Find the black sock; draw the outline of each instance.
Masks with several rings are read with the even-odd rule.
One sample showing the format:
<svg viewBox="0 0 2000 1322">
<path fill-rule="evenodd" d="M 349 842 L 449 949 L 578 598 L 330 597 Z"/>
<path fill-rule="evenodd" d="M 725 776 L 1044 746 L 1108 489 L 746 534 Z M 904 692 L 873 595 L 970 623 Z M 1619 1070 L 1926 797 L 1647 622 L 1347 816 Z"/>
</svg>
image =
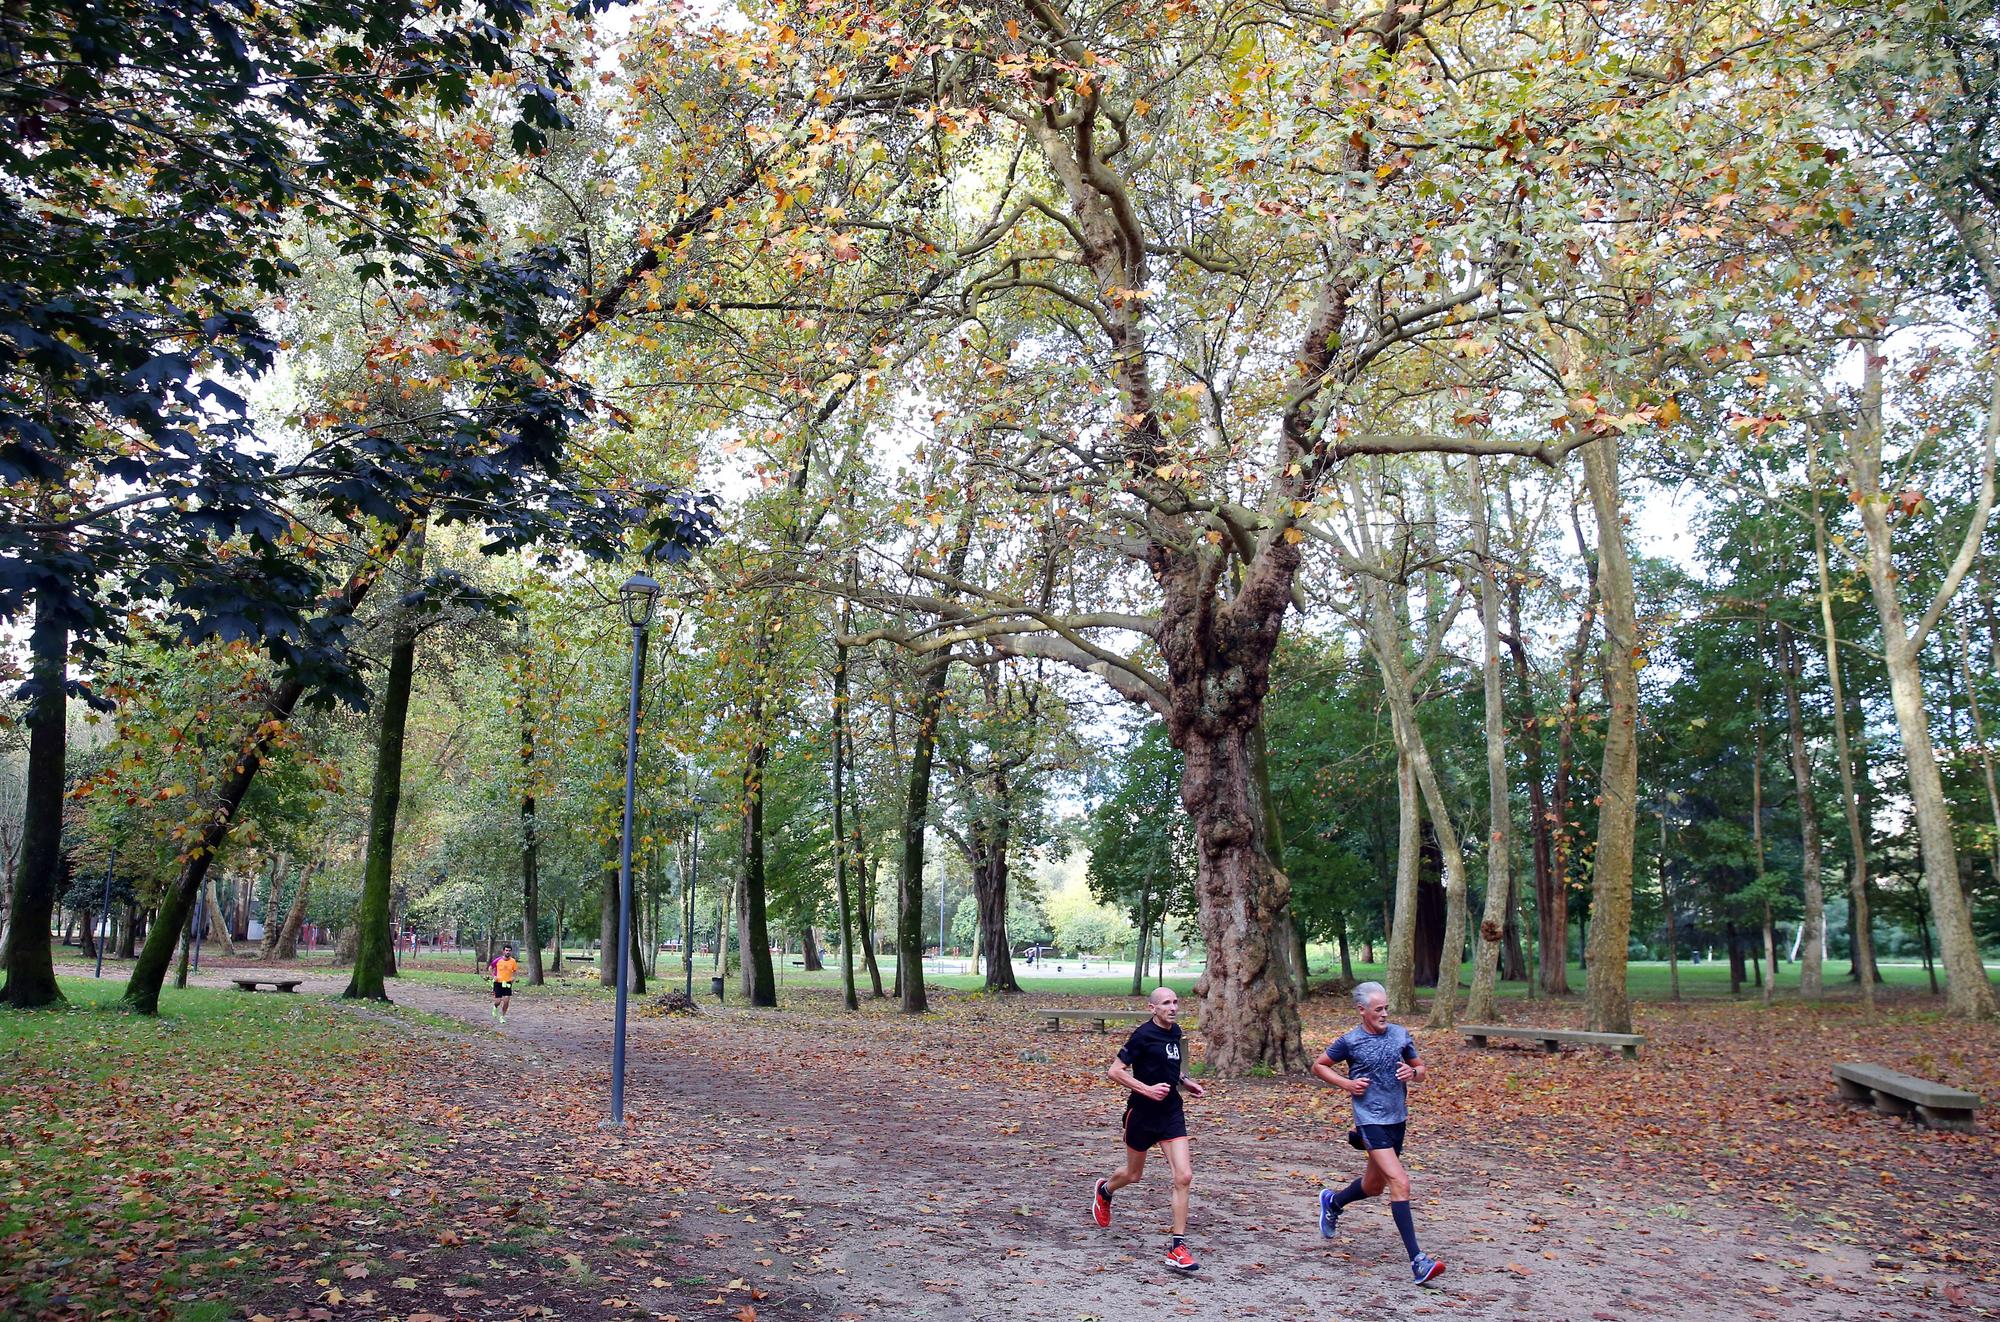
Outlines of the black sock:
<svg viewBox="0 0 2000 1322">
<path fill-rule="evenodd" d="M 1399 1233 L 1410 1258 L 1414 1260 L 1420 1251 L 1415 1231 L 1409 1201 L 1391 1201 L 1391 1210 Z"/>
<path fill-rule="evenodd" d="M 1332 1206 L 1337 1211 L 1343 1210 L 1347 1205 L 1368 1197 L 1361 1179 L 1356 1178 L 1349 1185 L 1335 1193 L 1332 1199 Z"/>
<path fill-rule="evenodd" d="M 1113 1192 L 1109 1186 L 1108 1180 L 1100 1179 L 1097 1185 L 1097 1193 L 1107 1201 L 1111 1200 Z"/>
<path fill-rule="evenodd" d="M 1180 1247 L 1185 1243 L 1185 1238 L 1182 1234 L 1176 1233 L 1170 1236 L 1170 1241 L 1169 1248 Z"/>
</svg>

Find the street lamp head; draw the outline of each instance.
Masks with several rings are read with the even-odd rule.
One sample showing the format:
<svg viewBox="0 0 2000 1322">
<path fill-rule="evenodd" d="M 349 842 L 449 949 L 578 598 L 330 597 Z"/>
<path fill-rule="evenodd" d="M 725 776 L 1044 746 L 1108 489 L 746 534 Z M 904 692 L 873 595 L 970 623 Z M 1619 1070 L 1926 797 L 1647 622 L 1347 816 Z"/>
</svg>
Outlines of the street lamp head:
<svg viewBox="0 0 2000 1322">
<path fill-rule="evenodd" d="M 642 628 L 650 623 L 657 602 L 663 590 L 660 582 L 642 573 L 635 573 L 619 588 L 619 596 L 626 621 L 635 628 Z"/>
</svg>

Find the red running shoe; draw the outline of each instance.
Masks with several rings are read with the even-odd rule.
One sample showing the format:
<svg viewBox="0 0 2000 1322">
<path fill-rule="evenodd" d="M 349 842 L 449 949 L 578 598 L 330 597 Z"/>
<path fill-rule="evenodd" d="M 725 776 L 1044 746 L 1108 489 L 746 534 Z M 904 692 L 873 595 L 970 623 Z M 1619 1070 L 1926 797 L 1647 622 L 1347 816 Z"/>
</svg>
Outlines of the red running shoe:
<svg viewBox="0 0 2000 1322">
<path fill-rule="evenodd" d="M 1191 1274 L 1199 1270 L 1199 1265 L 1194 1259 L 1184 1243 L 1173 1243 L 1168 1249 L 1164 1257 L 1164 1264 L 1171 1269 L 1184 1274 Z"/>
<path fill-rule="evenodd" d="M 1094 1185 L 1092 1216 L 1096 1225 L 1101 1228 L 1108 1228 L 1111 1224 L 1111 1201 L 1105 1190 L 1105 1182 L 1100 1178 Z"/>
</svg>

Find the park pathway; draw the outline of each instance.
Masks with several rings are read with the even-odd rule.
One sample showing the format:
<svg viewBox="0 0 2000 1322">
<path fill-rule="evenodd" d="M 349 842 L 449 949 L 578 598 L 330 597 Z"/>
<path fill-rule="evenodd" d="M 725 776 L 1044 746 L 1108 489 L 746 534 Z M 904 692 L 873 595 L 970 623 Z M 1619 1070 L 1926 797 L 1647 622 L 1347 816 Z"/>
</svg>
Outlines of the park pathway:
<svg viewBox="0 0 2000 1322">
<path fill-rule="evenodd" d="M 696 1017 L 634 1019 L 627 1098 L 635 1128 L 606 1145 L 672 1143 L 700 1149 L 713 1174 L 701 1196 L 660 1189 L 656 1212 L 677 1216 L 703 1251 L 765 1292 L 764 1314 L 784 1317 L 1101 1320 L 1135 1317 L 1342 1319 L 1401 1313 L 1498 1319 L 1947 1317 L 1960 1313 L 1935 1280 L 1887 1275 L 1865 1252 L 1749 1200 L 1699 1196 L 1699 1181 L 1638 1187 L 1625 1171 L 1552 1168 L 1500 1130 L 1483 1142 L 1427 1129 L 1419 1102 L 1410 1149 L 1420 1233 L 1450 1265 L 1437 1292 L 1412 1289 L 1385 1205 L 1366 1205 L 1344 1218 L 1337 1243 L 1323 1244 L 1313 1222 L 1320 1178 L 1344 1182 L 1356 1164 L 1333 1121 L 1311 1130 L 1274 1121 L 1276 1090 L 1308 1087 L 1297 1080 L 1234 1081 L 1190 1108 L 1197 1164 L 1191 1239 L 1204 1265 L 1198 1278 L 1181 1280 L 1157 1265 L 1168 1200 L 1164 1171 L 1119 1196 L 1115 1228 L 1101 1232 L 1087 1221 L 1088 1180 L 1117 1160 L 1117 1092 L 1099 1078 L 1116 1038 L 1035 1032 L 1024 1010 L 956 1007 L 925 1021 L 846 1016 L 828 1005 L 776 1012 L 709 1008 Z M 538 1073 L 602 1079 L 610 1043 L 603 1001 L 526 990 L 504 1030 L 470 1039 L 524 1072 L 515 1107 L 534 1108 Z M 489 1028 L 485 999 L 464 990 L 404 982 L 396 1000 Z M 620 1289 L 637 1304 L 669 1312 L 671 1298 Z M 1430 1047 L 1434 1069 L 1450 1069 L 1455 1043 Z"/>
</svg>

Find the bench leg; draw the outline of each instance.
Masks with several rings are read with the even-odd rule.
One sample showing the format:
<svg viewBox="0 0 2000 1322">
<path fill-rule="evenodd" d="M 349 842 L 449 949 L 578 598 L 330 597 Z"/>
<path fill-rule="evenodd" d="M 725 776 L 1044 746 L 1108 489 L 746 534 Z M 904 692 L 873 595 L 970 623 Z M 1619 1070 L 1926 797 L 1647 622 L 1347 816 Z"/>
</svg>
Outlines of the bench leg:
<svg viewBox="0 0 2000 1322">
<path fill-rule="evenodd" d="M 1472 1046 L 1476 1048 L 1486 1048 L 1488 1044 L 1487 1036 L 1483 1035 L 1469 1035 L 1469 1040 Z"/>
<path fill-rule="evenodd" d="M 1873 1099 L 1872 1090 L 1865 1085 L 1843 1077 L 1835 1077 L 1841 1100 L 1864 1106 L 1872 1105 Z"/>
<path fill-rule="evenodd" d="M 1977 1132 L 1971 1109 L 1959 1108 L 1940 1108 L 1918 1105 L 1915 1109 L 1917 1118 L 1925 1127 L 1963 1132 Z"/>
<path fill-rule="evenodd" d="M 1636 1062 L 1638 1058 L 1638 1049 L 1636 1045 L 1624 1045 L 1619 1048 L 1623 1059 Z"/>
<path fill-rule="evenodd" d="M 1108 1032 L 1107 1021 L 1102 1019 L 1094 1020 L 1096 1031 L 1102 1034 Z"/>
<path fill-rule="evenodd" d="M 281 986 L 274 989 L 279 992 L 286 994 L 296 994 L 296 986 Z"/>
<path fill-rule="evenodd" d="M 1553 1039 L 1546 1039 L 1542 1044 L 1546 1052 L 1552 1054 L 1558 1053 L 1560 1049 L 1560 1041 Z"/>
<path fill-rule="evenodd" d="M 1915 1118 L 1915 1105 L 1908 1100 L 1890 1093 L 1877 1090 L 1874 1094 L 1874 1109 L 1883 1114 L 1900 1117 Z"/>
<path fill-rule="evenodd" d="M 1046 1022 L 1042 1031 L 1049 1032 L 1060 1032 L 1060 1021 L 1055 1019 L 1049 1019 Z"/>
</svg>

